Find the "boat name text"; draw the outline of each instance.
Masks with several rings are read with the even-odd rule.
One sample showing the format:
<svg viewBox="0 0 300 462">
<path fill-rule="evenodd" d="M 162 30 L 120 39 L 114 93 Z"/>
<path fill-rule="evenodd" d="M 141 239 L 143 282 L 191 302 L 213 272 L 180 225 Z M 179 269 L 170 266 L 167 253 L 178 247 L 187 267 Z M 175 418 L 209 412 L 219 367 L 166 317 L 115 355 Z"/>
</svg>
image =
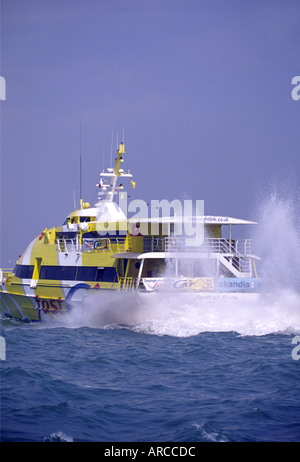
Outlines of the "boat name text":
<svg viewBox="0 0 300 462">
<path fill-rule="evenodd" d="M 35 299 L 37 303 L 37 309 L 40 310 L 44 311 L 46 313 L 55 313 L 59 311 L 63 311 L 62 301 L 61 299 L 57 299 L 41 300 L 38 295 L 35 298 Z"/>
</svg>

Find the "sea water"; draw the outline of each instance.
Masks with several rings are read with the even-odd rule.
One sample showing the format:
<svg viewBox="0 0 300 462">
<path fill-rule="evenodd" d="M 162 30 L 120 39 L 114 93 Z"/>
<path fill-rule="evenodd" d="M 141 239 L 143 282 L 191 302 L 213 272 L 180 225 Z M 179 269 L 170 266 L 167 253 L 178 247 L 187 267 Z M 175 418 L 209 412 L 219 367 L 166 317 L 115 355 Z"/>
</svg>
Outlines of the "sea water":
<svg viewBox="0 0 300 462">
<path fill-rule="evenodd" d="M 276 211 L 285 221 L 287 239 L 282 243 L 282 233 L 278 230 L 272 234 L 273 247 L 269 244 L 270 238 L 265 231 L 274 219 L 274 213 L 268 216 L 266 208 L 264 213 L 267 223 L 259 240 L 269 254 L 261 269 L 272 290 L 264 293 L 259 301 L 248 303 L 224 303 L 194 304 L 183 294 L 163 294 L 150 303 L 139 303 L 129 294 L 91 297 L 83 306 L 61 317 L 56 323 L 24 324 L 13 320 L 1 319 L 1 335 L 5 340 L 5 358 L 1 360 L 1 441 L 68 442 L 195 442 L 300 441 L 300 349 L 300 295 L 297 284 L 299 273 L 296 263 L 299 247 L 298 233 L 286 203 L 280 205 L 277 200 Z M 279 247 L 282 258 L 282 267 L 277 268 Z"/>
</svg>

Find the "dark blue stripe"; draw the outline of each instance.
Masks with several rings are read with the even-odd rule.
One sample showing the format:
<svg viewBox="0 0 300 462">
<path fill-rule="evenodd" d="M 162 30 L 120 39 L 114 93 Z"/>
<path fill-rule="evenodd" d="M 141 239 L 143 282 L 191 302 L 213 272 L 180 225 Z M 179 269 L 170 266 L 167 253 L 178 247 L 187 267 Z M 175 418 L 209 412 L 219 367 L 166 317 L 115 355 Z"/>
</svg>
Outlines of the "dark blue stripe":
<svg viewBox="0 0 300 462">
<path fill-rule="evenodd" d="M 97 282 L 117 282 L 117 275 L 115 267 L 105 267 L 103 268 L 91 267 L 61 266 L 41 266 L 39 279 L 62 280 L 94 281 Z M 33 265 L 16 265 L 14 272 L 15 276 L 21 278 L 26 278 L 31 279 L 33 274 Z"/>
</svg>

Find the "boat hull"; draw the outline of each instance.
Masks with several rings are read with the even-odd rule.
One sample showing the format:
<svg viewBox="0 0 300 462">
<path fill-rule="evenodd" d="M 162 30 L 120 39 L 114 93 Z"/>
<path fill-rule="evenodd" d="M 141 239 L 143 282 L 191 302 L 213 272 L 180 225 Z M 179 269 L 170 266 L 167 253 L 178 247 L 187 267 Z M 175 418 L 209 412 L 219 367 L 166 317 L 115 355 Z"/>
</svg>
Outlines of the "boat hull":
<svg viewBox="0 0 300 462">
<path fill-rule="evenodd" d="M 3 317 L 12 318 L 26 322 L 31 321 L 41 321 L 52 320 L 58 315 L 67 312 L 67 306 L 64 300 L 57 300 L 50 298 L 40 298 L 12 293 L 8 293 L 0 292 L 0 310 Z"/>
<path fill-rule="evenodd" d="M 151 292 L 135 290 L 136 291 L 122 291 L 105 289 L 95 290 L 82 287 L 73 293 L 69 292 L 70 296 L 65 299 L 44 298 L 27 295 L 22 295 L 14 293 L 0 292 L 0 311 L 2 316 L 16 319 L 27 322 L 44 321 L 53 321 L 61 319 L 62 315 L 72 310 L 75 306 L 84 309 L 84 302 L 94 296 L 99 296 L 110 293 L 114 294 L 122 292 L 136 296 L 136 302 L 143 306 L 148 303 L 152 304 L 162 299 L 162 298 L 171 300 L 180 296 L 180 300 L 190 304 L 202 306 L 207 304 L 232 303 L 240 302 L 245 303 L 253 303 L 261 298 L 261 293 L 257 292 L 215 292 L 209 291 L 205 292 L 183 291 L 151 291 Z"/>
</svg>

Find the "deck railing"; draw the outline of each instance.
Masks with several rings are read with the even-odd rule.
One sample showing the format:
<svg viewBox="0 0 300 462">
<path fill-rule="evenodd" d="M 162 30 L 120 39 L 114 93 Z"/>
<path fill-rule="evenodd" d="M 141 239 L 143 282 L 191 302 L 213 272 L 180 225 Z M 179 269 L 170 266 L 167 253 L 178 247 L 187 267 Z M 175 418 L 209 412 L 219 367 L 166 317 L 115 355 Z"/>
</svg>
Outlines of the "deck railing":
<svg viewBox="0 0 300 462">
<path fill-rule="evenodd" d="M 144 252 L 193 252 L 227 254 L 238 256 L 247 256 L 251 254 L 252 239 L 246 239 L 230 240 L 222 238 L 205 238 L 199 243 L 195 240 L 194 245 L 192 240 L 187 241 L 187 238 L 177 237 L 168 237 L 162 238 L 154 236 L 144 236 Z"/>
<path fill-rule="evenodd" d="M 96 251 L 109 252 L 113 251 L 118 252 L 125 252 L 125 248 L 126 238 L 111 238 L 113 239 L 105 238 L 96 238 L 98 239 L 90 238 L 82 239 L 82 243 L 78 238 L 74 239 L 56 239 L 55 243 L 58 251 L 67 254 L 70 252 L 78 252 L 76 253 L 85 252 L 94 252 Z"/>
<path fill-rule="evenodd" d="M 222 238 L 205 238 L 200 242 L 188 240 L 182 237 L 170 237 L 144 236 L 144 252 L 177 252 L 181 253 L 190 252 L 195 252 L 211 254 L 219 254 L 231 256 L 236 256 L 240 258 L 250 256 L 252 249 L 252 239 L 244 239 L 230 240 Z M 94 251 L 109 252 L 114 251 L 117 253 L 126 251 L 126 238 L 90 238 L 82 239 L 82 243 L 78 237 L 74 239 L 56 239 L 57 250 L 66 254 L 70 252 L 96 252 Z"/>
<path fill-rule="evenodd" d="M 129 277 L 120 277 L 119 280 L 119 285 L 120 290 L 128 291 L 132 291 L 134 290 L 136 286 L 137 278 Z"/>
</svg>

